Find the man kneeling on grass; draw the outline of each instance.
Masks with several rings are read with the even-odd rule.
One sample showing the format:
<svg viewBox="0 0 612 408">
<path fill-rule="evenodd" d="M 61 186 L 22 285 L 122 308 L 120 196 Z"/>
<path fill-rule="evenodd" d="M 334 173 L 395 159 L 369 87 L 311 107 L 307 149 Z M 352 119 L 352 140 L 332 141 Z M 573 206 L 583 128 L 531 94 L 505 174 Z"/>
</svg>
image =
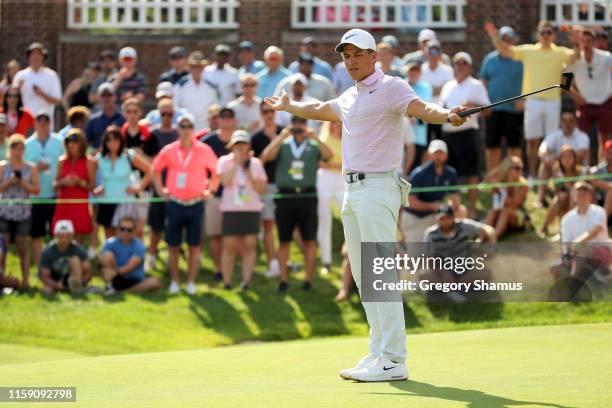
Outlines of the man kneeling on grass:
<svg viewBox="0 0 612 408">
<path fill-rule="evenodd" d="M 74 236 L 74 228 L 73 223 L 69 220 L 58 220 L 54 227 L 54 235 L 55 239 L 48 243 L 42 252 L 40 263 L 40 277 L 44 284 L 42 291 L 49 294 L 59 291 L 74 293 L 80 292 L 82 288 L 92 277 L 91 266 L 88 260 L 86 250 L 77 242 L 73 240 Z"/>
<path fill-rule="evenodd" d="M 154 290 L 159 288 L 161 283 L 159 278 L 146 276 L 144 270 L 144 263 L 145 247 L 142 241 L 135 237 L 136 221 L 132 216 L 126 216 L 119 221 L 118 236 L 107 239 L 102 249 L 99 260 L 103 278 L 106 284 L 107 294 L 111 294 L 116 291 L 143 292 Z"/>
</svg>

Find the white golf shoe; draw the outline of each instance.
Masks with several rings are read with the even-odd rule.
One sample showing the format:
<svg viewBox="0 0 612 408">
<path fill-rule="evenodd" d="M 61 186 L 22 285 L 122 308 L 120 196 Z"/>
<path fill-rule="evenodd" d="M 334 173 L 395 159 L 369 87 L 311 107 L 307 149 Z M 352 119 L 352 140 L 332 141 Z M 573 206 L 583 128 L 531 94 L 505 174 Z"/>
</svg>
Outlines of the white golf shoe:
<svg viewBox="0 0 612 408">
<path fill-rule="evenodd" d="M 178 283 L 179 282 L 172 281 L 169 287 L 168 292 L 170 295 L 174 295 L 179 293 L 180 291 L 180 287 Z"/>
<path fill-rule="evenodd" d="M 399 381 L 408 379 L 408 372 L 405 363 L 397 363 L 382 357 L 378 357 L 369 364 L 358 370 L 352 371 L 350 375 L 352 380 L 363 382 Z"/>
<path fill-rule="evenodd" d="M 340 377 L 341 377 L 348 380 L 352 379 L 350 374 L 354 371 L 358 370 L 365 367 L 374 360 L 376 359 L 376 356 L 372 355 L 373 354 L 369 354 L 365 356 L 357 363 L 357 365 L 351 368 L 343 369 L 340 372 Z"/>
</svg>

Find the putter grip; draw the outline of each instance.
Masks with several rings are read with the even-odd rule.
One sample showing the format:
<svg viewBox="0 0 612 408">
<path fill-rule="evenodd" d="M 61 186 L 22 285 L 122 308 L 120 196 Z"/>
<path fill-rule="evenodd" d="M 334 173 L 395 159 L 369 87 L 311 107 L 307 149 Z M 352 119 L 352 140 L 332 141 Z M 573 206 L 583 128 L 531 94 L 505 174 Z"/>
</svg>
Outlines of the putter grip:
<svg viewBox="0 0 612 408">
<path fill-rule="evenodd" d="M 481 112 L 483 109 L 480 107 L 475 107 L 477 108 L 472 108 L 465 111 L 459 112 L 458 115 L 459 116 L 462 118 L 464 118 L 470 115 Z"/>
</svg>

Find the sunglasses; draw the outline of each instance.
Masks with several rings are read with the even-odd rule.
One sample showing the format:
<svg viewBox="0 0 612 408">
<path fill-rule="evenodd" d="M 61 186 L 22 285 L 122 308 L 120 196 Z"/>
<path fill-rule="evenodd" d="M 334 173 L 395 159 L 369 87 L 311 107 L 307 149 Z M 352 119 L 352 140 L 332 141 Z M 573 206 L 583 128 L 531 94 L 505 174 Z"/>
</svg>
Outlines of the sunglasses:
<svg viewBox="0 0 612 408">
<path fill-rule="evenodd" d="M 184 59 L 184 56 L 180 55 L 174 55 L 169 58 L 172 60 L 179 60 Z"/>
<path fill-rule="evenodd" d="M 553 31 L 551 30 L 544 30 L 539 32 L 540 35 L 552 35 L 553 33 Z"/>
<path fill-rule="evenodd" d="M 67 138 L 68 143 L 79 142 L 79 140 L 78 136 L 71 136 Z"/>
<path fill-rule="evenodd" d="M 16 143 L 11 145 L 10 144 L 10 149 L 19 149 L 17 148 L 21 149 L 25 147 L 24 146 L 22 143 Z"/>
<path fill-rule="evenodd" d="M 134 228 L 128 227 L 119 227 L 119 231 L 121 232 L 125 232 L 132 233 L 134 230 Z"/>
<path fill-rule="evenodd" d="M 262 114 L 267 114 L 272 113 L 275 111 L 271 109 L 264 109 L 266 110 L 262 110 Z"/>
<path fill-rule="evenodd" d="M 45 116 L 41 116 L 35 119 L 37 120 L 35 121 L 40 122 L 50 122 L 49 118 Z"/>
<path fill-rule="evenodd" d="M 232 115 L 220 115 L 219 117 L 222 119 L 234 119 L 234 116 Z"/>
<path fill-rule="evenodd" d="M 523 169 L 523 167 L 521 166 L 513 166 L 511 167 L 513 170 L 522 171 Z"/>
<path fill-rule="evenodd" d="M 8 93 L 5 95 L 8 99 L 8 97 L 17 98 L 19 97 L 19 95 L 14 93 Z"/>
<path fill-rule="evenodd" d="M 191 124 L 182 124 L 178 126 L 180 127 L 178 128 L 183 129 L 192 129 L 195 127 Z"/>
<path fill-rule="evenodd" d="M 126 113 L 129 114 L 138 114 L 139 112 L 139 110 L 134 109 L 132 110 L 126 110 Z"/>
<path fill-rule="evenodd" d="M 100 96 L 105 97 L 112 97 L 113 95 L 114 94 L 107 92 L 105 92 Z"/>
<path fill-rule="evenodd" d="M 243 83 L 242 86 L 245 87 L 255 87 L 258 85 L 254 83 Z"/>
<path fill-rule="evenodd" d="M 162 112 L 161 111 L 160 116 L 165 117 L 171 117 L 175 114 L 172 112 Z"/>
</svg>

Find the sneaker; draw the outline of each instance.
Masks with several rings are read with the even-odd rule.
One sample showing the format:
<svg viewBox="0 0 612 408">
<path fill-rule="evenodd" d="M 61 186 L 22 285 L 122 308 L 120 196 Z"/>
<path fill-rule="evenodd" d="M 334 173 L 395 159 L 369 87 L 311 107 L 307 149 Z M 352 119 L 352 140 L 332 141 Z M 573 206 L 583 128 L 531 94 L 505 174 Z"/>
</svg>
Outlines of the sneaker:
<svg viewBox="0 0 612 408">
<path fill-rule="evenodd" d="M 97 252 L 95 248 L 90 246 L 87 251 L 87 258 L 91 260 L 96 258 Z"/>
<path fill-rule="evenodd" d="M 223 280 L 223 276 L 221 271 L 220 273 L 219 271 L 215 273 L 214 277 L 215 281 L 219 282 Z"/>
<path fill-rule="evenodd" d="M 185 289 L 186 293 L 190 295 L 195 295 L 197 292 L 197 287 L 195 283 L 193 282 L 188 282 Z"/>
<path fill-rule="evenodd" d="M 82 282 L 78 279 L 76 279 L 71 276 L 68 279 L 67 283 L 68 283 L 69 292 L 73 294 L 77 294 L 81 292 L 83 288 Z"/>
<path fill-rule="evenodd" d="M 224 289 L 226 290 L 230 290 L 232 289 L 232 285 L 228 283 L 224 284 Z"/>
<path fill-rule="evenodd" d="M 373 354 L 369 354 L 365 356 L 352 368 L 342 369 L 340 372 L 340 377 L 348 380 L 352 379 L 350 375 L 352 372 L 360 369 L 365 367 L 369 364 L 374 360 L 377 358 Z"/>
<path fill-rule="evenodd" d="M 180 291 L 180 287 L 178 283 L 179 282 L 172 281 L 169 287 L 168 291 L 170 295 L 174 295 L 179 293 Z"/>
<path fill-rule="evenodd" d="M 280 269 L 279 262 L 277 259 L 273 259 L 273 260 L 269 262 L 269 268 L 265 275 L 266 277 L 270 278 L 274 278 L 279 276 L 280 274 Z"/>
<path fill-rule="evenodd" d="M 240 286 L 240 289 L 243 291 L 245 291 L 249 289 L 249 283 L 247 282 L 242 282 Z"/>
<path fill-rule="evenodd" d="M 408 372 L 405 364 L 403 363 L 394 362 L 383 357 L 378 357 L 362 368 L 351 372 L 350 375 L 351 379 L 360 382 L 400 381 L 408 379 Z"/>
<path fill-rule="evenodd" d="M 331 271 L 331 265 L 329 264 L 325 264 L 321 267 L 320 271 L 320 275 L 323 276 L 328 275 Z"/>
<path fill-rule="evenodd" d="M 278 291 L 280 293 L 286 293 L 288 290 L 288 283 L 284 281 L 279 282 Z"/>
<path fill-rule="evenodd" d="M 303 284 L 302 288 L 304 291 L 308 291 L 312 289 L 312 283 L 307 281 L 306 280 Z"/>
<path fill-rule="evenodd" d="M 157 262 L 157 255 L 147 253 L 145 256 L 145 263 L 144 267 L 147 272 L 152 270 L 156 268 L 155 267 Z"/>
<path fill-rule="evenodd" d="M 117 293 L 116 292 L 115 288 L 111 285 L 106 286 L 105 295 L 111 295 L 115 293 Z"/>
</svg>

